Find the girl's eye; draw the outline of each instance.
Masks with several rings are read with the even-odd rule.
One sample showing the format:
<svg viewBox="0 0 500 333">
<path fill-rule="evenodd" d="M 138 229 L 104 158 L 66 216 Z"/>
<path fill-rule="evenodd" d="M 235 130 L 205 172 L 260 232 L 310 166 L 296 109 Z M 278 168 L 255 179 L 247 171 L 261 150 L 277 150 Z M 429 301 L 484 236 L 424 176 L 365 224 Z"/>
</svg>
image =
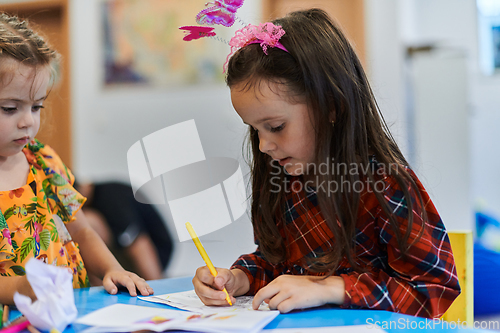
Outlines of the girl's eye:
<svg viewBox="0 0 500 333">
<path fill-rule="evenodd" d="M 44 108 L 44 106 L 40 105 L 36 105 L 32 107 L 32 111 L 35 112 L 37 112 Z"/>
<path fill-rule="evenodd" d="M 283 130 L 285 124 L 284 123 L 279 126 L 275 127 L 271 127 L 271 132 L 278 132 L 282 130 Z"/>
<path fill-rule="evenodd" d="M 2 110 L 7 113 L 13 113 L 18 109 L 15 107 L 1 107 Z"/>
</svg>

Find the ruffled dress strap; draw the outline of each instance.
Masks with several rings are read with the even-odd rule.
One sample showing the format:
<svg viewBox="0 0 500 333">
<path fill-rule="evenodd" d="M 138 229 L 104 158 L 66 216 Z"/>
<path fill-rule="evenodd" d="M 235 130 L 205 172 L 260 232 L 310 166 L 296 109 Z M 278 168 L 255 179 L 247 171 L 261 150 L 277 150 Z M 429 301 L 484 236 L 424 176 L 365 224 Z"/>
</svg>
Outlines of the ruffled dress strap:
<svg viewBox="0 0 500 333">
<path fill-rule="evenodd" d="M 58 215 L 64 223 L 73 221 L 78 210 L 80 210 L 86 200 L 73 186 L 75 178 L 71 171 L 65 165 L 55 151 L 50 147 L 34 139 L 23 149 L 28 159 L 33 166 L 34 173 L 43 172 L 45 176 L 41 184 L 46 195 L 52 212 Z"/>
</svg>

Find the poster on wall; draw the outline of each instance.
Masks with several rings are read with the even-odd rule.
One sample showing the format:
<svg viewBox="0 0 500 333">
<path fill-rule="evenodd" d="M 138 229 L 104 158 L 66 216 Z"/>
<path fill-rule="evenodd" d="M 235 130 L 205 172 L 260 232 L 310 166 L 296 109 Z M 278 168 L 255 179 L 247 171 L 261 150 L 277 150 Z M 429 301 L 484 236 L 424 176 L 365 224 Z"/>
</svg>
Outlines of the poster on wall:
<svg viewBox="0 0 500 333">
<path fill-rule="evenodd" d="M 205 7 L 206 0 L 103 0 L 102 4 L 104 65 L 103 85 L 107 87 L 129 86 L 168 87 L 195 84 L 223 82 L 222 66 L 230 46 L 211 38 L 205 38 L 190 42 L 183 41 L 184 34 L 178 27 L 186 25 L 196 25 L 195 15 Z M 222 29 L 216 33 L 223 36 L 230 33 Z"/>
</svg>

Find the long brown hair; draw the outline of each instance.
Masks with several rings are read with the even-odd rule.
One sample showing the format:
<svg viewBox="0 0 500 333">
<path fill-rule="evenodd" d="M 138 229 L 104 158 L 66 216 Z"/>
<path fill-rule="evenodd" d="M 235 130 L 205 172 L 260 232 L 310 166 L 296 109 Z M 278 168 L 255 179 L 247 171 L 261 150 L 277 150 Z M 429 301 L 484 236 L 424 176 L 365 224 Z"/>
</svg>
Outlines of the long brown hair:
<svg viewBox="0 0 500 333">
<path fill-rule="evenodd" d="M 408 242 L 414 221 L 412 214 L 412 202 L 409 189 L 415 192 L 420 205 L 424 206 L 415 182 L 406 168 L 408 164 L 392 136 L 381 114 L 361 64 L 352 47 L 344 35 L 324 11 L 317 9 L 293 12 L 282 18 L 272 21 L 276 25 L 281 25 L 286 34 L 279 40 L 289 52 L 276 48 L 267 48 L 267 56 L 258 44 L 250 44 L 237 51 L 231 58 L 228 64 L 226 83 L 231 88 L 244 82 L 246 89 L 258 87 L 260 82 L 270 82 L 282 85 L 293 95 L 302 97 L 311 112 L 312 123 L 315 129 L 315 165 L 328 161 L 347 165 L 370 165 L 370 156 L 375 155 L 378 165 L 389 171 L 395 165 L 400 166 L 393 175 L 404 194 L 408 211 L 408 224 L 403 232 L 381 191 L 374 191 L 376 196 L 396 235 L 400 251 L 404 257 L 411 246 Z M 317 181 L 324 182 L 333 181 L 342 186 L 332 193 L 318 190 L 317 194 L 320 210 L 335 238 L 333 249 L 314 259 L 311 270 L 334 272 L 344 255 L 355 270 L 363 270 L 355 259 L 355 233 L 361 194 L 346 187 L 364 178 L 374 181 L 381 178 L 373 168 L 368 168 L 365 176 L 347 171 L 317 175 Z M 287 257 L 284 242 L 276 225 L 281 216 L 285 202 L 285 192 L 272 191 L 271 176 L 276 167 L 270 157 L 259 150 L 259 140 L 257 132 L 249 126 L 249 140 L 251 152 L 251 178 L 252 190 L 251 217 L 255 235 L 262 253 L 266 259 L 274 263 L 282 262 Z M 279 176 L 283 180 L 286 176 L 282 171 Z M 426 220 L 425 209 L 421 217 Z M 334 118 L 334 128 L 329 120 Z"/>
</svg>

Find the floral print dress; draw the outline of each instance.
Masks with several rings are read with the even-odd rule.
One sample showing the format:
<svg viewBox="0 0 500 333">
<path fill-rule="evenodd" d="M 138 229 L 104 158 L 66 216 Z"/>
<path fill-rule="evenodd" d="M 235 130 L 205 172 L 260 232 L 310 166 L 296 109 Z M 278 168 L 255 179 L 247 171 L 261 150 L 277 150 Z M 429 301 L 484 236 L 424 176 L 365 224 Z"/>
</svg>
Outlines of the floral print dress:
<svg viewBox="0 0 500 333">
<path fill-rule="evenodd" d="M 73 275 L 73 287 L 77 288 L 90 286 L 86 270 L 77 245 L 66 230 L 65 224 L 74 220 L 76 212 L 81 208 L 86 199 L 73 188 L 74 177 L 70 170 L 65 166 L 53 149 L 34 138 L 23 150 L 30 165 L 30 172 L 25 186 L 16 189 L 0 192 L 0 276 L 14 276 L 25 275 L 24 266 L 29 259 L 35 258 L 51 265 L 67 267 Z"/>
</svg>

